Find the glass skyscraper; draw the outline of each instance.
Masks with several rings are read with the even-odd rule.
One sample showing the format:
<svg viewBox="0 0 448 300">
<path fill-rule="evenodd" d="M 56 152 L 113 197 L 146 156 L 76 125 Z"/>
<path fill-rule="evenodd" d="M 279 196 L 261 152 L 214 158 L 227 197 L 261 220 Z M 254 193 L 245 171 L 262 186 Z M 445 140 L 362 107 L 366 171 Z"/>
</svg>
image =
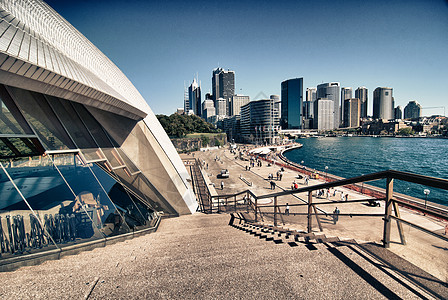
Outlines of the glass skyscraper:
<svg viewBox="0 0 448 300">
<path fill-rule="evenodd" d="M 281 125 L 282 129 L 302 129 L 303 107 L 303 78 L 296 78 L 283 81 L 281 84 Z"/>
<path fill-rule="evenodd" d="M 333 116 L 334 120 L 333 124 L 334 128 L 338 128 L 339 126 L 340 114 L 340 107 L 339 103 L 340 93 L 340 83 L 338 82 L 333 82 L 329 83 L 324 83 L 317 86 L 317 98 L 323 98 L 331 100 L 334 102 L 333 109 Z"/>
</svg>

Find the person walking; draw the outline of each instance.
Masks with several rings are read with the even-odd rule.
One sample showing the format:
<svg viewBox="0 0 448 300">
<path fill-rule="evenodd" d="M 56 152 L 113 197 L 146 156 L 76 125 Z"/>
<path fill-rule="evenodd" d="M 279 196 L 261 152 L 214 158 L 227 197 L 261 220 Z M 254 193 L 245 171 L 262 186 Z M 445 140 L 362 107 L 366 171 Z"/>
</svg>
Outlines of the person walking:
<svg viewBox="0 0 448 300">
<path fill-rule="evenodd" d="M 289 203 L 286 203 L 285 214 L 288 215 L 289 215 L 290 211 Z"/>
<path fill-rule="evenodd" d="M 339 209 L 338 208 L 337 206 L 333 212 L 333 220 L 334 224 L 336 224 L 338 220 L 338 216 L 340 213 Z"/>
<path fill-rule="evenodd" d="M 224 182 L 222 180 L 221 182 L 221 190 L 223 190 L 224 186 Z"/>
</svg>

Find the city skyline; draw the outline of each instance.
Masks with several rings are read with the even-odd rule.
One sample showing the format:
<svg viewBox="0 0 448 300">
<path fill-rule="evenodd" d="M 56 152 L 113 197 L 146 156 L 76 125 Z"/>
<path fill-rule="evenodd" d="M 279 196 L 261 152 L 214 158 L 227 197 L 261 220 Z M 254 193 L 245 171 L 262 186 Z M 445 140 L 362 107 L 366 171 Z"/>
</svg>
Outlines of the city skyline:
<svg viewBox="0 0 448 300">
<path fill-rule="evenodd" d="M 410 100 L 416 100 L 424 107 L 444 106 L 447 100 L 443 90 L 448 82 L 445 70 L 448 66 L 444 51 L 447 47 L 448 7 L 444 1 L 407 1 L 364 3 L 349 1 L 342 3 L 319 1 L 312 3 L 298 3 L 291 1 L 276 3 L 245 1 L 226 5 L 222 3 L 194 1 L 187 4 L 179 1 L 170 1 L 166 3 L 147 3 L 143 1 L 131 1 L 124 15 L 119 1 L 47 1 L 51 6 L 84 34 L 115 63 L 124 71 L 156 113 L 171 114 L 182 105 L 184 82 L 196 74 L 201 81 L 203 94 L 211 91 L 210 71 L 218 67 L 235 71 L 235 93 L 247 95 L 254 99 L 257 94 L 280 94 L 281 82 L 289 78 L 304 77 L 304 87 L 314 87 L 321 83 L 337 81 L 344 87 L 367 86 L 370 100 L 375 87 L 389 86 L 394 89 L 395 105 L 405 106 Z M 223 32 L 219 20 L 223 16 L 232 16 L 232 21 Z M 443 109 L 422 111 L 422 115 L 443 114 Z M 342 18 L 341 11 L 348 12 L 349 17 Z M 372 106 L 369 102 L 368 114 L 372 116 Z"/>
</svg>

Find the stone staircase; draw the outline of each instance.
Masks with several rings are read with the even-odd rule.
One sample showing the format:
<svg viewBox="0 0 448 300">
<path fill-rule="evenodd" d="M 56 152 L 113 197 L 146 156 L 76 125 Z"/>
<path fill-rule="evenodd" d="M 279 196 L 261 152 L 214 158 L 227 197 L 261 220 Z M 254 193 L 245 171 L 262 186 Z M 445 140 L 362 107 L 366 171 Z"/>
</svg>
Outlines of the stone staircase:
<svg viewBox="0 0 448 300">
<path fill-rule="evenodd" d="M 262 224 L 229 223 L 230 216 L 226 214 L 207 214 L 197 213 L 192 215 L 163 219 L 157 232 L 55 261 L 49 261 L 42 265 L 22 269 L 6 274 L 0 274 L 0 294 L 3 299 L 24 298 L 37 298 L 78 299 L 89 293 L 91 299 L 144 299 L 148 298 L 165 299 L 283 299 L 311 298 L 354 299 L 403 298 L 407 299 L 428 298 L 448 298 L 448 288 L 430 275 L 408 265 L 400 266 L 403 262 L 389 252 L 378 253 L 386 249 L 370 245 L 360 245 L 353 241 L 344 241 L 319 235 L 309 235 L 305 233 Z M 391 255 L 395 260 L 393 266 L 387 264 L 387 259 Z M 416 278 L 427 280 L 427 285 L 421 284 Z M 96 276 L 95 286 L 89 286 Z"/>
</svg>

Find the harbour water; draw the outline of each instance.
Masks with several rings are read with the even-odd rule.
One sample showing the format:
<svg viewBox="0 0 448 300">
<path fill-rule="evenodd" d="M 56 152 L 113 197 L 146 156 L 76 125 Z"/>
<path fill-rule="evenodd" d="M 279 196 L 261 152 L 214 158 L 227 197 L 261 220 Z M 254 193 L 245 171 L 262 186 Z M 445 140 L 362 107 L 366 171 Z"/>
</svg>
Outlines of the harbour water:
<svg viewBox="0 0 448 300">
<path fill-rule="evenodd" d="M 347 178 L 391 169 L 419 174 L 423 175 L 448 179 L 448 139 L 418 138 L 342 137 L 327 137 L 323 138 L 311 138 L 296 140 L 304 147 L 285 152 L 284 156 L 290 160 L 299 164 L 303 161 L 303 165 L 325 172 L 325 166 L 328 166 L 328 173 Z M 394 191 L 425 200 L 424 189 L 430 190 L 427 200 L 448 206 L 448 191 L 428 187 L 396 180 L 394 184 Z M 385 188 L 385 180 L 368 182 L 372 185 Z"/>
</svg>

